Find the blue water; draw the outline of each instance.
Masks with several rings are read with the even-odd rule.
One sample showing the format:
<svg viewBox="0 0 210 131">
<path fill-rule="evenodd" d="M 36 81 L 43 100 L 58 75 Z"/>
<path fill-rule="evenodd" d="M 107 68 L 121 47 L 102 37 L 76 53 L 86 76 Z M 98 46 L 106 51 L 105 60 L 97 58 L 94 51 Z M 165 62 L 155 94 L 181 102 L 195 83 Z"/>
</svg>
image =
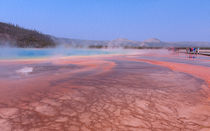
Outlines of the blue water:
<svg viewBox="0 0 210 131">
<path fill-rule="evenodd" d="M 100 49 L 80 49 L 62 48 L 57 48 L 39 49 L 34 49 L 26 48 L 28 49 L 22 48 L 0 48 L 0 59 L 15 59 L 40 58 L 60 56 L 60 57 L 65 56 L 81 56 L 98 55 L 109 54 L 113 54 L 120 53 L 117 51 L 108 50 Z"/>
</svg>

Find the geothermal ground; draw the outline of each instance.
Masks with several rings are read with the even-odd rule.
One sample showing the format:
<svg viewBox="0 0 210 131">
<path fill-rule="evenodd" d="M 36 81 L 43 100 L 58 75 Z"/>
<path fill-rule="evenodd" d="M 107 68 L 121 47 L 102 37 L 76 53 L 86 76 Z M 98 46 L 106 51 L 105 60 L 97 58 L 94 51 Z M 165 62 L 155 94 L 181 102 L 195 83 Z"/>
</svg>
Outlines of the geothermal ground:
<svg viewBox="0 0 210 131">
<path fill-rule="evenodd" d="M 0 130 L 5 131 L 15 130 L 20 131 L 40 131 L 57 130 L 76 131 L 80 130 L 85 131 L 115 131 L 119 130 L 132 131 L 174 131 L 189 131 L 193 130 L 210 131 L 210 62 L 209 57 L 199 56 L 194 59 L 189 59 L 183 54 L 178 55 L 160 54 L 145 54 L 143 55 L 131 55 L 90 57 L 70 58 L 51 60 L 25 60 L 11 61 L 1 60 L 0 65 Z"/>
</svg>

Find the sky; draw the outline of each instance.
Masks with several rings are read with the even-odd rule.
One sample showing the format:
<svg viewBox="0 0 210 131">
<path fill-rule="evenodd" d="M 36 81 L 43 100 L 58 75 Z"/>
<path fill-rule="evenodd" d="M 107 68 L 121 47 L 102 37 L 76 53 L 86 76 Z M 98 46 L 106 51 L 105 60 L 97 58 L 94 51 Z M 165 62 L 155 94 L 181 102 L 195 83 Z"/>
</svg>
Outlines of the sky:
<svg viewBox="0 0 210 131">
<path fill-rule="evenodd" d="M 128 38 L 126 39 L 141 41 L 150 38 L 157 38 L 163 41 L 210 41 L 210 0 L 0 0 L 0 21 L 15 24 L 25 28 L 38 30 L 38 31 L 55 36 L 80 39 L 97 40 L 110 40 L 118 38 Z"/>
</svg>

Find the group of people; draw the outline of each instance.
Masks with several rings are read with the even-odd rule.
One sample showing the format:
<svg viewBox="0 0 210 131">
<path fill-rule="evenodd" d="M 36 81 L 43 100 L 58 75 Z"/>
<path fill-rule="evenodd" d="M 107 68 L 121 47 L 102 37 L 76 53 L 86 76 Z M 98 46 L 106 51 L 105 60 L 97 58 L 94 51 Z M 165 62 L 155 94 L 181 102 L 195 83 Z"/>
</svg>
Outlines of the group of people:
<svg viewBox="0 0 210 131">
<path fill-rule="evenodd" d="M 186 53 L 191 54 L 199 54 L 199 48 L 186 48 Z"/>
</svg>

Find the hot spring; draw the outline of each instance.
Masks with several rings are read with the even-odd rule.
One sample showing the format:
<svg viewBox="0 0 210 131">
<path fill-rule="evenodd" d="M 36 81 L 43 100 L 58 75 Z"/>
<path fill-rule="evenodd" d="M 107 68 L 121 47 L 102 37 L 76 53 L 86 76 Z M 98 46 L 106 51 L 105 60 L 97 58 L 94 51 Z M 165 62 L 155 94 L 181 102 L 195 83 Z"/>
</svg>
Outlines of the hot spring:
<svg viewBox="0 0 210 131">
<path fill-rule="evenodd" d="M 42 49 L 24 48 L 0 48 L 1 49 L 0 54 L 0 59 L 23 59 L 40 58 L 57 57 L 75 56 L 84 56 L 99 55 L 116 54 L 124 54 L 128 52 L 123 50 L 124 51 L 117 49 L 119 50 L 101 49 L 84 49 L 66 48 L 48 48 Z"/>
</svg>

